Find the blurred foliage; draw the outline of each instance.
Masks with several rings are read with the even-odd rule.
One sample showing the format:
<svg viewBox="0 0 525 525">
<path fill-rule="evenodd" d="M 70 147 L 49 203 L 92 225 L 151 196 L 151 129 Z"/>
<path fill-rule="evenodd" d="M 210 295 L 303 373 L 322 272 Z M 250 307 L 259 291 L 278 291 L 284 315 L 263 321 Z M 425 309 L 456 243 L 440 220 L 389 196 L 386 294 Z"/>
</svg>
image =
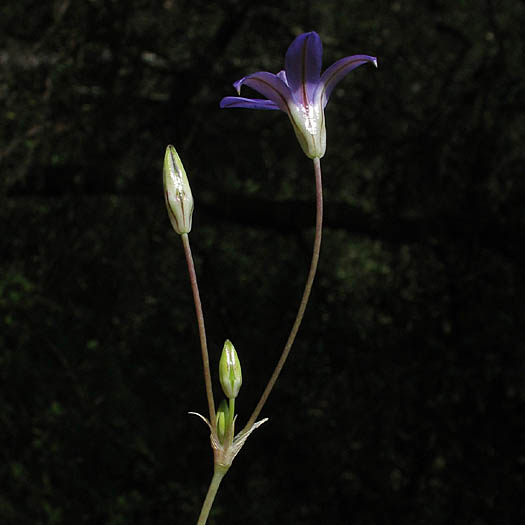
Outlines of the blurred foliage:
<svg viewBox="0 0 525 525">
<path fill-rule="evenodd" d="M 186 412 L 206 410 L 194 313 L 180 242 L 170 228 L 164 208 L 160 173 L 165 145 L 175 143 L 189 175 L 196 203 L 192 241 L 203 299 L 214 367 L 225 338 L 232 338 L 242 361 L 245 381 L 238 403 L 241 423 L 256 402 L 287 335 L 306 273 L 311 248 L 313 216 L 313 176 L 283 113 L 217 109 L 220 97 L 234 93 L 231 83 L 249 72 L 282 69 L 285 49 L 296 35 L 315 28 L 324 40 L 325 66 L 346 54 L 367 53 L 379 56 L 379 69 L 360 67 L 339 85 L 327 107 L 328 151 L 323 161 L 327 223 L 318 278 L 294 352 L 263 414 L 271 420 L 249 440 L 221 487 L 210 523 L 299 523 L 516 525 L 525 521 L 521 496 L 525 490 L 524 259 L 521 246 L 525 219 L 525 116 L 524 3 L 511 0 L 343 1 L 271 0 L 263 4 L 242 1 L 110 0 L 36 2 L 21 0 L 3 5 L 0 20 L 0 191 L 4 204 L 0 210 L 0 419 L 3 460 L 0 465 L 0 522 L 7 524 L 149 524 L 194 522 L 212 474 L 207 428 Z"/>
</svg>

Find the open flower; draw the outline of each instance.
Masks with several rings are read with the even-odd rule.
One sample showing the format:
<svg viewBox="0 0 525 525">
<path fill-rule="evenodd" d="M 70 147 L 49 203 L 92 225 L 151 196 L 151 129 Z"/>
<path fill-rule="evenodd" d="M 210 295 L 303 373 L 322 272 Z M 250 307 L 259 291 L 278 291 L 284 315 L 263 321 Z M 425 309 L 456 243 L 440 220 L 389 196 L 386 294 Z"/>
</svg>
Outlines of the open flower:
<svg viewBox="0 0 525 525">
<path fill-rule="evenodd" d="M 288 48 L 285 58 L 285 69 L 276 75 L 268 72 L 257 72 L 241 79 L 233 84 L 239 94 L 242 84 L 246 85 L 264 95 L 267 99 L 252 99 L 240 97 L 224 97 L 220 103 L 220 108 L 244 108 L 274 110 L 282 110 L 288 114 L 299 142 L 306 155 L 311 158 L 322 158 L 326 148 L 326 137 L 324 109 L 335 86 L 348 72 L 369 61 L 377 67 L 377 58 L 366 55 L 354 55 L 343 58 L 335 62 L 321 75 L 322 54 L 322 44 L 319 36 L 315 31 L 299 35 Z"/>
</svg>

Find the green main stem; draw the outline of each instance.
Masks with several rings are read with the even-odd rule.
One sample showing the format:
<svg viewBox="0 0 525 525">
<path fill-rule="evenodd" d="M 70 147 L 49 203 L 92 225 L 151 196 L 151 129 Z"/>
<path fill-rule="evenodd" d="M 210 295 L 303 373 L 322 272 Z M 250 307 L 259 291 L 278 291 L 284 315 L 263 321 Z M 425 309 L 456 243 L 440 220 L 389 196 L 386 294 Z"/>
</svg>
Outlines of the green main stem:
<svg viewBox="0 0 525 525">
<path fill-rule="evenodd" d="M 215 498 L 217 492 L 221 482 L 228 469 L 219 465 L 215 465 L 213 477 L 210 484 L 209 488 L 198 519 L 197 525 L 205 525 L 206 523 Z"/>
<path fill-rule="evenodd" d="M 209 410 L 210 423 L 215 434 L 216 428 L 216 418 L 215 405 L 211 377 L 208 353 L 206 336 L 204 318 L 197 280 L 188 234 L 184 232 L 181 236 L 187 263 L 191 287 L 192 289 L 196 312 L 201 349 L 204 375 L 206 392 Z"/>
<path fill-rule="evenodd" d="M 310 295 L 316 273 L 319 258 L 322 235 L 323 209 L 322 180 L 321 167 L 319 158 L 314 158 L 313 161 L 315 173 L 316 193 L 316 217 L 315 236 L 312 256 L 310 268 L 302 297 L 297 314 L 287 341 L 277 364 L 259 401 L 242 432 L 248 432 L 257 419 L 269 396 L 279 376 L 289 354 L 297 334 L 303 318 Z"/>
</svg>

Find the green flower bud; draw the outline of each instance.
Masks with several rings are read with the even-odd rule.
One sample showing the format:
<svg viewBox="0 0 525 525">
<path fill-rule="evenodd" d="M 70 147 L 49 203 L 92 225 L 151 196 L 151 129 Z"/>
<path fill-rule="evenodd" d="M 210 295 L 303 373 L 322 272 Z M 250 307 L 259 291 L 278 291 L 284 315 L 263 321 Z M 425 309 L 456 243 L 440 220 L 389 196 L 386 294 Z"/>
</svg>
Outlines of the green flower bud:
<svg viewBox="0 0 525 525">
<path fill-rule="evenodd" d="M 219 365 L 219 375 L 222 388 L 224 393 L 228 399 L 236 399 L 242 383 L 242 375 L 240 362 L 233 344 L 229 340 L 225 340 L 223 349 Z"/>
<path fill-rule="evenodd" d="M 230 418 L 229 406 L 227 401 L 223 399 L 218 408 L 216 415 L 217 431 L 217 435 L 220 443 L 224 445 L 224 439 L 227 432 L 229 422 Z"/>
<path fill-rule="evenodd" d="M 194 203 L 190 187 L 185 170 L 175 148 L 170 144 L 166 149 L 163 171 L 163 179 L 165 200 L 170 221 L 173 228 L 178 234 L 189 233 L 191 230 Z"/>
</svg>

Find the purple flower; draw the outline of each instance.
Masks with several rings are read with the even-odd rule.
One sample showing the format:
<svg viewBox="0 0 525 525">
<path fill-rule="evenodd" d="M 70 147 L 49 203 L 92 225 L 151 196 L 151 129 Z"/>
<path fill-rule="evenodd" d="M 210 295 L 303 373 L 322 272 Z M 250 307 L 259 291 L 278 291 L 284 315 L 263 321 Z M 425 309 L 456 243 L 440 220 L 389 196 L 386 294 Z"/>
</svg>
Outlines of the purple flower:
<svg viewBox="0 0 525 525">
<path fill-rule="evenodd" d="M 363 64 L 370 62 L 377 66 L 377 58 L 366 55 L 353 55 L 338 60 L 321 74 L 322 52 L 322 44 L 319 36 L 315 31 L 299 35 L 288 48 L 285 57 L 285 69 L 276 75 L 268 72 L 257 72 L 241 79 L 233 84 L 239 94 L 242 84 L 246 85 L 264 95 L 267 99 L 252 99 L 240 97 L 224 97 L 220 103 L 220 108 L 244 108 L 274 110 L 282 110 L 288 114 L 299 142 L 306 155 L 311 158 L 322 158 L 326 148 L 326 135 L 324 109 L 335 86 L 350 71 Z"/>
</svg>

